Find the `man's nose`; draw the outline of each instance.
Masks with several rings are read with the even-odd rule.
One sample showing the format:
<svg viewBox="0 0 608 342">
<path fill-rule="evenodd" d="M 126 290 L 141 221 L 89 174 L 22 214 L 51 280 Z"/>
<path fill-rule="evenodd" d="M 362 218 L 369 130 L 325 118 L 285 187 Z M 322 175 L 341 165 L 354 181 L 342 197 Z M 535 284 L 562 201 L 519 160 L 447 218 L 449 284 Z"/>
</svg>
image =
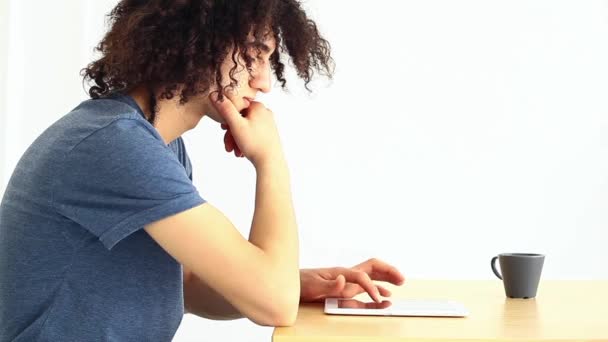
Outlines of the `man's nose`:
<svg viewBox="0 0 608 342">
<path fill-rule="evenodd" d="M 264 70 L 256 75 L 255 76 L 252 81 L 251 86 L 251 87 L 256 89 L 262 92 L 263 93 L 269 93 L 271 89 L 271 79 L 270 75 L 271 69 L 269 68 L 264 68 Z"/>
</svg>

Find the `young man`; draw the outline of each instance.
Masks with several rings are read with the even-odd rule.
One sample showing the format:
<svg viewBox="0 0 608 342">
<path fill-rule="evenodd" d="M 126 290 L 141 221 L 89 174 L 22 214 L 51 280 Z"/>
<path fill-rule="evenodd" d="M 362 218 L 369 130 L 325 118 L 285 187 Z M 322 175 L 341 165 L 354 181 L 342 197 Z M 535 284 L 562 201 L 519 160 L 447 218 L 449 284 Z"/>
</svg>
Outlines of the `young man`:
<svg viewBox="0 0 608 342">
<path fill-rule="evenodd" d="M 327 297 L 350 297 L 366 291 L 375 301 L 391 293 L 371 280 L 402 284 L 403 276 L 393 267 L 374 258 L 350 268 L 299 269 L 297 229 L 289 186 L 289 175 L 272 112 L 254 99 L 257 93 L 271 90 L 271 72 L 285 86 L 280 53 L 286 50 L 298 73 L 308 83 L 314 70 L 332 74 L 329 46 L 295 0 L 164 0 L 122 0 L 111 13 L 111 28 L 98 47 L 102 56 L 82 71 L 86 80 L 91 81 L 90 98 L 47 129 L 28 149 L 16 167 L 0 205 L 0 341 L 171 341 L 185 312 L 215 319 L 246 317 L 261 325 L 289 325 L 294 322 L 299 302 L 320 301 Z M 192 170 L 181 135 L 196 126 L 204 115 L 220 123 L 226 131 L 224 139 L 226 151 L 249 159 L 257 173 L 255 211 L 249 237 L 246 241 L 224 215 L 201 197 L 192 182 Z"/>
</svg>

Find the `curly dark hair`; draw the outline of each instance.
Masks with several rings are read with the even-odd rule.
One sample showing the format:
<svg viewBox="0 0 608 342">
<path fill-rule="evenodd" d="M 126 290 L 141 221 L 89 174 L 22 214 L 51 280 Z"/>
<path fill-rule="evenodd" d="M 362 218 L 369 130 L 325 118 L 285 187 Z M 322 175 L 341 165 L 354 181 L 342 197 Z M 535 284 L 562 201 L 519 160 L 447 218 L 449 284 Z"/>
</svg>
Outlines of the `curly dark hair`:
<svg viewBox="0 0 608 342">
<path fill-rule="evenodd" d="M 119 91 L 128 91 L 139 85 L 146 85 L 151 89 L 160 89 L 159 99 L 170 99 L 179 94 L 182 104 L 188 101 L 188 97 L 208 91 L 215 82 L 221 99 L 228 87 L 236 86 L 234 75 L 237 68 L 236 54 L 254 46 L 260 54 L 260 43 L 271 34 L 275 38 L 277 48 L 270 57 L 271 68 L 283 89 L 287 88 L 284 73 L 285 66 L 281 57 L 287 52 L 299 77 L 304 80 L 306 89 L 310 92 L 308 85 L 315 71 L 332 78 L 334 63 L 330 55 L 330 43 L 320 35 L 316 25 L 306 14 L 297 0 L 122 0 L 108 15 L 109 30 L 95 49 L 102 55 L 82 70 L 83 82 L 93 83 L 87 91 L 91 98 L 102 98 Z M 232 59 L 235 64 L 229 72 L 230 85 L 222 87 L 223 78 L 220 67 L 232 47 Z M 243 53 L 248 68 L 254 59 Z M 156 97 L 152 97 L 153 104 L 152 123 L 154 119 Z M 251 43 L 251 33 L 256 41 Z"/>
</svg>

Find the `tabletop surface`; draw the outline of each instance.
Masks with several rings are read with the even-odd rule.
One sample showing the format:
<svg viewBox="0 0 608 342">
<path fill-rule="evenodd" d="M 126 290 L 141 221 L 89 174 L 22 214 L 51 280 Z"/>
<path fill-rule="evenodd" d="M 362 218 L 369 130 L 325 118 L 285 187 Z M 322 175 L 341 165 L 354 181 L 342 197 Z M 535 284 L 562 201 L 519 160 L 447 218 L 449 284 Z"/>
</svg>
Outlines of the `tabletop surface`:
<svg viewBox="0 0 608 342">
<path fill-rule="evenodd" d="M 501 280 L 407 280 L 402 287 L 385 286 L 393 292 L 393 298 L 421 299 L 446 299 L 458 301 L 465 305 L 470 313 L 466 318 L 428 317 L 341 316 L 323 314 L 323 304 L 301 304 L 295 326 L 276 328 L 273 334 L 273 341 L 278 342 L 296 341 L 301 342 L 324 341 L 407 341 L 424 339 L 430 341 L 483 340 L 505 341 L 520 340 L 536 341 L 597 340 L 608 341 L 608 280 L 541 280 L 535 299 L 511 299 L 506 297 Z M 366 299 L 365 294 L 355 298 Z"/>
</svg>

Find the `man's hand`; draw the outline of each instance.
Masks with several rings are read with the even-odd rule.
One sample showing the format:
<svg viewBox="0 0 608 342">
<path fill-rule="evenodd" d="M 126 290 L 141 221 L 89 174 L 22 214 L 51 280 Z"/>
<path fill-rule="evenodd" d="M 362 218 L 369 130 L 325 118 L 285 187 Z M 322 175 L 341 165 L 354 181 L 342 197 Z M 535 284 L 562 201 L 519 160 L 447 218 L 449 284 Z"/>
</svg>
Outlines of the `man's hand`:
<svg viewBox="0 0 608 342">
<path fill-rule="evenodd" d="M 373 280 L 388 282 L 397 285 L 401 285 L 404 281 L 404 277 L 395 267 L 377 259 L 370 259 L 360 264 L 350 268 L 338 267 L 314 269 L 300 269 L 301 296 L 299 301 L 304 302 L 323 302 L 325 298 L 331 297 L 340 298 L 350 298 L 366 291 L 372 299 L 380 304 L 381 300 L 380 296 L 389 297 L 392 293 L 387 289 L 374 283 Z"/>
<path fill-rule="evenodd" d="M 245 157 L 251 161 L 256 168 L 261 164 L 278 159 L 282 159 L 283 155 L 280 139 L 272 111 L 267 108 L 260 102 L 253 101 L 248 108 L 239 113 L 232 102 L 226 96 L 221 102 L 217 98 L 217 94 L 213 93 L 208 97 L 217 111 L 226 122 L 220 126 L 227 131 L 224 136 L 225 148 L 227 152 L 234 152 L 237 157 Z"/>
</svg>

